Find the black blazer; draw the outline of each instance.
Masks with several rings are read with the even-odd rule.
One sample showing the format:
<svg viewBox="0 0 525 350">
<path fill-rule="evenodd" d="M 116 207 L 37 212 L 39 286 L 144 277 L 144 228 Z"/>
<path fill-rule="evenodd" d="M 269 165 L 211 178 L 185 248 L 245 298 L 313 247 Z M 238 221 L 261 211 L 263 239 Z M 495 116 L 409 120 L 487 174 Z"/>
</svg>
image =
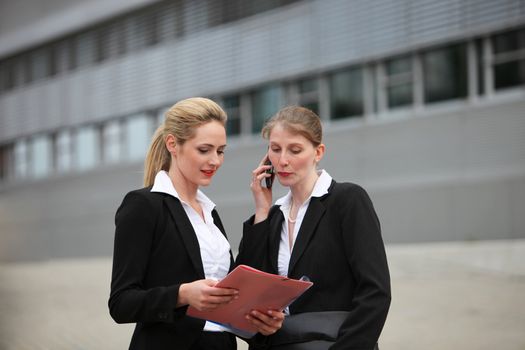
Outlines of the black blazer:
<svg viewBox="0 0 525 350">
<path fill-rule="evenodd" d="M 125 197 L 116 214 L 115 221 L 116 226 L 111 287 L 109 302 L 110 314 L 117 323 L 137 323 L 135 328 L 129 349 L 189 349 L 202 332 L 205 321 L 185 316 L 187 307 L 176 307 L 180 284 L 205 278 L 197 237 L 180 201 L 175 197 L 162 193 L 151 192 L 150 187 L 130 192 Z M 216 211 L 212 212 L 214 223 L 225 234 L 224 228 Z M 230 254 L 230 267 L 234 263 Z"/>
<path fill-rule="evenodd" d="M 292 253 L 289 265 L 289 277 L 294 278 L 308 277 L 315 284 L 289 307 L 291 314 L 320 311 L 350 311 L 349 315 L 341 327 L 338 340 L 331 349 L 373 349 L 378 339 L 385 322 L 391 299 L 389 272 L 378 219 L 369 197 L 363 188 L 351 183 L 337 183 L 333 180 L 327 194 L 321 197 L 312 197 L 299 231 Z M 278 273 L 277 264 L 281 229 L 284 217 L 278 206 L 273 206 L 267 219 L 254 225 L 253 216 L 244 223 L 243 235 L 236 263 L 249 265 L 271 273 Z"/>
</svg>

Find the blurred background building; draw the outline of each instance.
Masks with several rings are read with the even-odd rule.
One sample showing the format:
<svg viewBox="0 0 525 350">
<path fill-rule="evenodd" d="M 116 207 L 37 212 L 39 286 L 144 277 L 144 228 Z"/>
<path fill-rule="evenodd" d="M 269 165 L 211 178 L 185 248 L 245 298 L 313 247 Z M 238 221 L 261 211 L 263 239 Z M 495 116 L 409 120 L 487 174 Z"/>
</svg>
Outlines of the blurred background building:
<svg viewBox="0 0 525 350">
<path fill-rule="evenodd" d="M 206 192 L 217 204 L 234 249 L 238 247 L 243 220 L 250 215 L 252 204 L 249 188 L 250 174 L 267 149 L 258 132 L 265 120 L 285 104 L 300 104 L 317 111 L 324 121 L 327 153 L 322 163 L 336 180 L 357 182 L 368 189 L 380 217 L 386 243 L 515 238 L 525 238 L 525 0 L 384 0 L 378 1 L 350 0 L 110 0 L 0 1 L 0 261 L 112 255 L 113 216 L 126 191 L 141 187 L 143 158 L 153 132 L 161 121 L 165 110 L 179 99 L 202 95 L 218 101 L 228 113 L 228 145 L 225 164 Z M 277 186 L 276 195 L 285 193 Z"/>
</svg>

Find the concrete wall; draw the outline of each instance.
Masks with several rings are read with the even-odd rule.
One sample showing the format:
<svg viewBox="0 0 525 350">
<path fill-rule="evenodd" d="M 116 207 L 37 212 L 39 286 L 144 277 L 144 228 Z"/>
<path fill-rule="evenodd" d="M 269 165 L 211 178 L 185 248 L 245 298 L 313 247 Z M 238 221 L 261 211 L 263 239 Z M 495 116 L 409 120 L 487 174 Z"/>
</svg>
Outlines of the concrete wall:
<svg viewBox="0 0 525 350">
<path fill-rule="evenodd" d="M 364 186 L 370 194 L 380 218 L 386 243 L 488 239 L 525 237 L 525 113 L 525 95 L 497 100 L 481 101 L 475 104 L 448 104 L 402 119 L 364 124 L 360 121 L 344 121 L 327 126 L 325 138 L 327 153 L 321 165 L 337 180 L 355 182 Z M 115 211 L 127 190 L 141 187 L 141 163 L 124 166 L 103 168 L 86 174 L 70 175 L 23 185 L 14 185 L 0 189 L 0 260 L 37 259 L 52 257 L 108 255 L 112 254 L 113 220 Z M 253 207 L 249 190 L 250 172 L 264 154 L 266 145 L 256 136 L 252 139 L 230 139 L 225 163 L 206 192 L 216 202 L 228 232 L 233 248 L 237 248 L 241 233 L 241 224 L 251 213 Z M 284 195 L 284 189 L 276 185 L 276 196 Z"/>
</svg>

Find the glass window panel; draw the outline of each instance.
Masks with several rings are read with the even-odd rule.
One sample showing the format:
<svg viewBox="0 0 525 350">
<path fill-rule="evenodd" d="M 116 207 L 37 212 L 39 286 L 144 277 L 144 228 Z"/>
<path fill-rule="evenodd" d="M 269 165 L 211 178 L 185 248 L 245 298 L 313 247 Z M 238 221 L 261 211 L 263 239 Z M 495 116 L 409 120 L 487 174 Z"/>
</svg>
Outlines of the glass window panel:
<svg viewBox="0 0 525 350">
<path fill-rule="evenodd" d="M 166 112 L 171 108 L 169 107 L 168 107 L 160 109 L 157 113 L 157 117 L 156 124 L 153 129 L 156 130 L 160 125 L 164 123 L 165 119 L 165 116 Z"/>
<path fill-rule="evenodd" d="M 15 177 L 20 178 L 26 178 L 28 175 L 28 151 L 27 142 L 24 140 L 20 140 L 15 143 L 14 152 L 14 169 Z"/>
<path fill-rule="evenodd" d="M 388 87 L 387 91 L 388 103 L 388 107 L 391 108 L 408 105 L 412 104 L 413 98 L 412 84 L 400 84 Z"/>
<path fill-rule="evenodd" d="M 308 80 L 303 80 L 299 82 L 299 93 L 303 94 L 313 92 L 317 92 L 318 88 L 317 80 L 315 79 L 306 79 Z"/>
<path fill-rule="evenodd" d="M 241 126 L 240 103 L 240 98 L 237 94 L 233 96 L 224 97 L 223 102 L 224 108 L 228 118 L 227 120 L 226 129 L 228 135 L 239 135 L 241 131 Z"/>
<path fill-rule="evenodd" d="M 103 158 L 104 162 L 109 163 L 113 163 L 118 162 L 121 158 L 121 137 L 120 132 L 121 130 L 119 121 L 111 121 L 104 125 L 102 133 L 103 141 Z"/>
<path fill-rule="evenodd" d="M 75 152 L 75 165 L 78 170 L 86 170 L 95 167 L 99 159 L 99 150 L 100 146 L 98 129 L 92 126 L 87 126 L 79 129 L 76 135 L 74 148 Z"/>
<path fill-rule="evenodd" d="M 87 32 L 81 34 L 77 37 L 75 49 L 76 56 L 77 66 L 82 67 L 91 64 L 95 61 L 96 55 L 95 36 L 95 32 Z"/>
<path fill-rule="evenodd" d="M 56 159 L 56 168 L 57 172 L 65 172 L 69 171 L 72 167 L 72 139 L 70 131 L 62 131 L 57 134 L 56 139 L 55 155 Z"/>
<path fill-rule="evenodd" d="M 386 85 L 387 104 L 388 108 L 393 108 L 412 104 L 413 100 L 412 66 L 412 60 L 410 56 L 405 56 L 385 61 L 385 71 L 387 80 Z"/>
<path fill-rule="evenodd" d="M 496 35 L 492 39 L 492 44 L 494 52 L 494 86 L 497 90 L 508 88 L 525 84 L 525 29 L 520 29 Z"/>
<path fill-rule="evenodd" d="M 36 137 L 32 139 L 31 144 L 31 155 L 32 175 L 36 178 L 41 178 L 47 176 L 51 173 L 52 167 L 52 143 L 50 137 L 45 135 L 41 135 Z"/>
<path fill-rule="evenodd" d="M 305 80 L 299 81 L 298 85 L 299 99 L 299 103 L 300 105 L 309 109 L 313 111 L 317 114 L 319 113 L 319 102 L 318 83 L 317 79 L 307 79 Z"/>
<path fill-rule="evenodd" d="M 14 88 L 15 84 L 14 63 L 12 59 L 8 59 L 8 60 L 3 61 L 0 68 L 0 80 L 1 78 L 0 85 L 0 91 L 7 91 Z"/>
<path fill-rule="evenodd" d="M 8 174 L 9 163 L 8 161 L 10 148 L 6 145 L 2 146 L 0 146 L 0 181 L 4 181 L 7 178 Z"/>
<path fill-rule="evenodd" d="M 272 84 L 255 91 L 252 96 L 252 132 L 256 133 L 260 132 L 266 120 L 278 111 L 281 103 L 281 90 L 280 86 L 276 84 Z"/>
<path fill-rule="evenodd" d="M 525 49 L 525 29 L 516 30 L 500 34 L 493 36 L 492 42 L 494 53 L 495 55 L 502 53 L 517 51 L 520 49 Z"/>
<path fill-rule="evenodd" d="M 482 39 L 477 39 L 475 42 L 476 53 L 477 59 L 477 67 L 478 85 L 477 89 L 478 95 L 482 95 L 484 93 L 485 85 L 485 81 L 484 60 L 483 47 L 483 43 Z"/>
<path fill-rule="evenodd" d="M 412 67 L 411 58 L 409 57 L 401 57 L 403 58 L 398 58 L 390 60 L 386 62 L 386 72 L 388 76 L 405 73 L 409 73 L 412 71 Z"/>
<path fill-rule="evenodd" d="M 126 144 L 125 145 L 126 155 L 129 160 L 144 160 L 151 138 L 151 118 L 145 114 L 128 119 L 126 122 L 125 133 Z"/>
<path fill-rule="evenodd" d="M 111 28 L 108 26 L 99 29 L 97 33 L 96 48 L 96 61 L 99 62 L 103 61 L 109 58 L 111 54 L 111 50 L 110 33 Z"/>
<path fill-rule="evenodd" d="M 30 58 L 31 70 L 31 74 L 34 80 L 42 79 L 49 76 L 49 54 L 47 50 L 43 49 L 39 49 L 31 54 Z"/>
<path fill-rule="evenodd" d="M 521 85 L 525 83 L 525 59 L 511 62 L 500 64 L 494 65 L 494 78 L 495 80 L 494 85 L 496 89 L 503 89 Z"/>
<path fill-rule="evenodd" d="M 425 102 L 429 103 L 442 101 L 450 99 L 463 98 L 467 96 L 467 70 L 466 49 L 465 45 L 457 45 L 430 51 L 423 54 L 423 69 L 425 88 L 424 86 L 425 96 Z"/>
<path fill-rule="evenodd" d="M 356 68 L 334 73 L 330 78 L 330 83 L 331 119 L 338 119 L 342 118 L 362 115 L 364 111 L 363 86 L 363 70 L 360 68 Z"/>
</svg>

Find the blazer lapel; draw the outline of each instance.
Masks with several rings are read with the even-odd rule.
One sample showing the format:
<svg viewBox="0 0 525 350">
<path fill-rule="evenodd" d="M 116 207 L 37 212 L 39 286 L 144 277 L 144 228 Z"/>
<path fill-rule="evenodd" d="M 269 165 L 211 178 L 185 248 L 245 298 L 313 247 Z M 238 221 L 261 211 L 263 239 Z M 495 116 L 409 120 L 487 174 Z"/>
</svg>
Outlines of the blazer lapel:
<svg viewBox="0 0 525 350">
<path fill-rule="evenodd" d="M 320 200 L 322 197 L 312 197 L 310 203 L 306 212 L 296 239 L 292 252 L 289 265 L 288 276 L 292 276 L 293 269 L 304 252 L 312 237 L 321 218 L 325 211 L 325 207 Z"/>
<path fill-rule="evenodd" d="M 272 217 L 270 222 L 269 239 L 268 245 L 270 262 L 272 268 L 274 273 L 278 273 L 278 255 L 280 243 L 281 231 L 282 226 L 284 219 L 283 213 L 280 209 L 280 207 L 276 207 L 276 213 Z"/>
<path fill-rule="evenodd" d="M 180 201 L 172 196 L 167 196 L 165 200 L 171 214 L 185 245 L 193 265 L 200 278 L 205 278 L 201 255 L 200 252 L 200 248 L 196 234 L 191 223 L 184 210 Z"/>
</svg>

